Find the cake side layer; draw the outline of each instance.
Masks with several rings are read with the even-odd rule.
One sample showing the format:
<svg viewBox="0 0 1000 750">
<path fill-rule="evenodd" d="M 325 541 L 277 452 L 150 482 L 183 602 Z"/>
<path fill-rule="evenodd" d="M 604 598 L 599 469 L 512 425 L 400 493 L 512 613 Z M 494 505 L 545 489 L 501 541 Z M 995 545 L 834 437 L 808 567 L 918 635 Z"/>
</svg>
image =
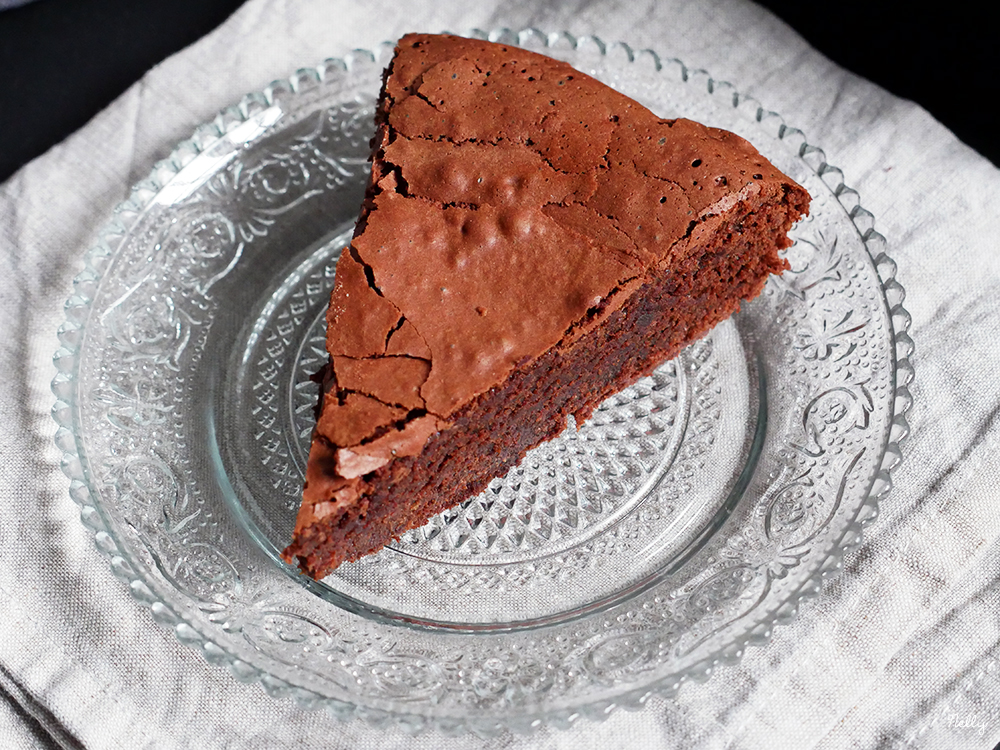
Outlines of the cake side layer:
<svg viewBox="0 0 1000 750">
<path fill-rule="evenodd" d="M 301 517 L 296 541 L 285 553 L 311 575 L 320 578 L 341 563 L 375 551 L 408 530 L 423 525 L 431 516 L 482 491 L 493 477 L 503 475 L 534 446 L 561 433 L 571 413 L 581 423 L 607 397 L 634 382 L 737 310 L 741 299 L 751 299 L 760 292 L 768 276 L 787 267 L 776 251 L 788 244 L 787 231 L 801 213 L 802 196 L 792 191 L 781 202 L 762 208 L 742 205 L 729 222 L 718 222 L 713 233 L 688 254 L 689 262 L 667 273 L 652 273 L 621 307 L 566 348 L 556 348 L 516 370 L 502 386 L 488 390 L 453 416 L 451 426 L 429 437 L 420 455 L 401 457 L 363 477 L 359 503 L 346 505 L 324 518 Z M 759 247 L 772 248 L 761 254 Z"/>
</svg>

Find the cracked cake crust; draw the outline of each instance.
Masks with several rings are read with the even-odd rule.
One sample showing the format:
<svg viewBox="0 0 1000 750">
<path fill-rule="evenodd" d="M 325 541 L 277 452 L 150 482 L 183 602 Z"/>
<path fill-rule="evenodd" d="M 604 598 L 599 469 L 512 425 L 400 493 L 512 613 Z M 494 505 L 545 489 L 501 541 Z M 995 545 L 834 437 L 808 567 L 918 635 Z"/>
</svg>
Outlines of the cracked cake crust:
<svg viewBox="0 0 1000 750">
<path fill-rule="evenodd" d="M 787 230 L 808 208 L 808 195 L 736 135 L 681 119 L 665 121 L 619 93 L 560 62 L 517 48 L 451 36 L 406 35 L 386 73 L 376 119 L 371 178 L 351 246 L 340 256 L 327 319 L 330 363 L 323 376 L 322 398 L 294 540 L 283 555 L 315 578 L 382 545 L 485 486 L 532 447 L 563 430 L 569 413 L 584 420 L 602 399 L 648 372 L 759 292 L 767 276 L 787 267 L 776 251 L 788 245 Z M 470 432 L 518 433 L 507 447 L 469 438 Z M 503 412 L 528 420 L 528 428 L 495 429 Z M 530 398 L 511 387 L 545 392 Z M 552 372 L 575 367 L 571 378 Z"/>
</svg>

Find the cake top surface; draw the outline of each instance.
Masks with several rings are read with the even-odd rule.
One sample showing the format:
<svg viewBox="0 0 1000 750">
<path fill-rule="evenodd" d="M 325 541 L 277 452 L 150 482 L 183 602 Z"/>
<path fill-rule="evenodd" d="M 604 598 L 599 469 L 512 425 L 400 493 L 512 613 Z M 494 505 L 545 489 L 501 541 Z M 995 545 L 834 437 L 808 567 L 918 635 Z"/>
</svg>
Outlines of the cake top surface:
<svg viewBox="0 0 1000 750">
<path fill-rule="evenodd" d="M 751 204 L 782 192 L 790 182 L 739 136 L 682 119 L 664 121 L 634 101 L 564 63 L 515 47 L 445 35 L 407 35 L 401 39 L 387 75 L 378 112 L 372 179 L 352 244 L 339 260 L 328 316 L 327 346 L 333 364 L 317 432 L 327 444 L 335 475 L 350 481 L 400 455 L 412 455 L 465 404 L 501 382 L 514 369 L 556 346 L 565 346 L 616 309 L 650 271 L 683 256 L 699 226 L 742 200 Z M 325 480 L 324 493 L 342 486 Z"/>
</svg>

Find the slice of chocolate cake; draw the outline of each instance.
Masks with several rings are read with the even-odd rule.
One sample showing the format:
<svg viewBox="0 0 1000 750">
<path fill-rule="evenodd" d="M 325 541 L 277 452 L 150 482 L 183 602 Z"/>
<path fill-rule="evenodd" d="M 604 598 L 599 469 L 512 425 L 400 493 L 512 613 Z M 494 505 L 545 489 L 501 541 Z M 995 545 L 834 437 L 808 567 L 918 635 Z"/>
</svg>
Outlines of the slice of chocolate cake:
<svg viewBox="0 0 1000 750">
<path fill-rule="evenodd" d="M 377 114 L 370 183 L 351 245 L 340 257 L 328 315 L 327 347 L 330 357 L 295 535 L 283 556 L 314 578 L 379 548 L 438 513 L 481 491 L 538 444 L 564 431 L 570 414 L 580 423 L 607 397 L 654 369 L 759 293 L 769 275 L 787 268 L 777 251 L 789 245 L 788 228 L 807 211 L 809 195 L 737 136 L 682 119 L 666 120 L 566 64 L 513 47 L 451 36 L 408 35 L 401 40 L 386 75 Z"/>
</svg>

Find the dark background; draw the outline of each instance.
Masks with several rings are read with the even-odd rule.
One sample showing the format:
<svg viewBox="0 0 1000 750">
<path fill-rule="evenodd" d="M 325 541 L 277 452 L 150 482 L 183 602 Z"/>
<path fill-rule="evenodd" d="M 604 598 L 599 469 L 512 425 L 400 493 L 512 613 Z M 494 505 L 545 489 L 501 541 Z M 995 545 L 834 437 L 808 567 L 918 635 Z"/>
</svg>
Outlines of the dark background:
<svg viewBox="0 0 1000 750">
<path fill-rule="evenodd" d="M 24 6 L 0 12 L 0 183 L 18 168 L 76 130 L 160 60 L 200 38 L 228 17 L 243 0 L 39 0 Z M 897 95 L 917 101 L 976 150 L 1000 166 L 1000 149 L 995 102 L 1000 98 L 1000 58 L 988 34 L 993 24 L 978 10 L 987 4 L 954 2 L 933 11 L 919 11 L 916 3 L 803 0 L 799 2 L 763 0 L 763 4 L 792 26 L 816 48 L 846 68 L 877 83 Z"/>
</svg>

